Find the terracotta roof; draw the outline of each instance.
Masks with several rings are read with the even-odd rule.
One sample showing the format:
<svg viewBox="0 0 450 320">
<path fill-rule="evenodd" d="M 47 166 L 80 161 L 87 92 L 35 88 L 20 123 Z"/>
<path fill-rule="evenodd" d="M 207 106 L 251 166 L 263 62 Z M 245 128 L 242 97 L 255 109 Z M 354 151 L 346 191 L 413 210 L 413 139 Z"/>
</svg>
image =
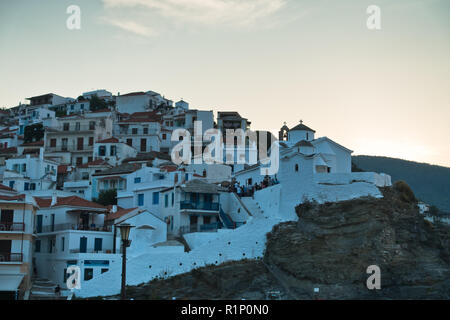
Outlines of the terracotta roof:
<svg viewBox="0 0 450 320">
<path fill-rule="evenodd" d="M 103 159 L 97 159 L 92 161 L 91 161 L 84 164 L 79 165 L 76 167 L 81 168 L 87 168 L 91 166 L 98 166 L 105 165 L 109 165 L 109 163 Z"/>
<path fill-rule="evenodd" d="M 44 146 L 44 141 L 37 141 L 33 142 L 24 143 L 20 146 Z"/>
<path fill-rule="evenodd" d="M 133 172 L 139 169 L 141 165 L 136 164 L 132 164 L 124 163 L 119 166 L 113 167 L 102 171 L 97 173 L 94 173 L 93 176 L 101 176 L 110 175 L 125 174 Z"/>
<path fill-rule="evenodd" d="M 61 206 L 84 207 L 92 208 L 105 209 L 106 211 L 106 207 L 103 206 L 94 202 L 81 198 L 77 196 L 69 196 L 67 197 L 57 197 L 57 201 L 55 205 L 52 207 Z M 35 200 L 39 207 L 42 208 L 50 207 L 52 200 L 51 198 L 46 198 L 34 197 Z"/>
<path fill-rule="evenodd" d="M 166 165 L 165 166 L 161 166 L 160 169 L 162 170 L 166 170 L 168 172 L 173 172 L 177 170 L 177 167 L 176 166 Z"/>
<path fill-rule="evenodd" d="M 4 148 L 0 149 L 0 154 L 6 154 L 4 153 L 12 154 L 16 154 L 17 152 L 17 148 L 15 147 L 10 147 L 8 148 Z"/>
<path fill-rule="evenodd" d="M 12 191 L 16 191 L 15 190 L 9 187 L 2 184 L 0 184 L 0 190 Z"/>
<path fill-rule="evenodd" d="M 196 179 L 194 180 L 188 181 L 185 185 L 180 188 L 185 192 L 196 193 L 205 193 L 216 194 L 220 192 L 218 191 L 222 191 L 222 188 L 214 184 L 212 184 L 205 182 L 201 180 Z"/>
<path fill-rule="evenodd" d="M 68 165 L 59 165 L 57 169 L 57 174 L 66 174 L 67 172 Z"/>
<path fill-rule="evenodd" d="M 0 195 L 0 200 L 14 201 L 15 200 L 23 200 L 25 199 L 25 195 L 23 194 L 19 194 L 21 195 L 8 196 Z"/>
<path fill-rule="evenodd" d="M 102 140 L 97 141 L 97 143 L 117 143 L 120 141 L 116 138 L 114 137 L 110 137 L 112 138 L 109 138 Z"/>
<path fill-rule="evenodd" d="M 110 213 L 106 215 L 105 220 L 114 220 L 121 217 L 126 214 L 138 208 L 130 208 L 126 209 L 120 208 L 120 210 L 118 206 L 118 210 L 114 213 Z"/>
</svg>

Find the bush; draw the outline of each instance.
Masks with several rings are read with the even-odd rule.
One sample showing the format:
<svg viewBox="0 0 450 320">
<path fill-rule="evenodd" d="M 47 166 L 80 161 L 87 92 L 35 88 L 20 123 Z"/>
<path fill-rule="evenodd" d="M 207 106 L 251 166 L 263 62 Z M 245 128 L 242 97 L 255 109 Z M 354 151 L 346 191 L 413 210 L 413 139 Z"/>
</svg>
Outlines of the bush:
<svg viewBox="0 0 450 320">
<path fill-rule="evenodd" d="M 408 184 L 404 181 L 396 181 L 394 184 L 394 189 L 398 192 L 400 193 L 400 199 L 405 202 L 413 203 L 417 202 L 417 200 L 414 194 L 414 193 Z"/>
</svg>

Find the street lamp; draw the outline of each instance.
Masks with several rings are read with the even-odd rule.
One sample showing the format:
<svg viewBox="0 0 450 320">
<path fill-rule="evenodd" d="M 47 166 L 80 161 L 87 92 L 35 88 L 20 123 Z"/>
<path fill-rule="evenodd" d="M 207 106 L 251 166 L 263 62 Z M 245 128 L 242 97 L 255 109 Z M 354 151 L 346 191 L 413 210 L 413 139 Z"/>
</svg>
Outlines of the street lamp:
<svg viewBox="0 0 450 320">
<path fill-rule="evenodd" d="M 120 230 L 123 251 L 122 254 L 122 274 L 121 295 L 121 300 L 125 300 L 126 298 L 126 248 L 130 246 L 131 242 L 129 239 L 130 230 L 135 226 L 133 226 L 127 223 L 123 223 L 123 224 L 117 226 Z"/>
</svg>

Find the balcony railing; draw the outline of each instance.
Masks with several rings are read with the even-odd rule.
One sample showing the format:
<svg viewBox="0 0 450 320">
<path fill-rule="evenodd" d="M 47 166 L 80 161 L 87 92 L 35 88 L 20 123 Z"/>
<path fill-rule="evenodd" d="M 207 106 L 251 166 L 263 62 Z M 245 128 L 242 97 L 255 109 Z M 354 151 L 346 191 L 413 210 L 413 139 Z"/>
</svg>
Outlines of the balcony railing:
<svg viewBox="0 0 450 320">
<path fill-rule="evenodd" d="M 111 232 L 112 230 L 111 226 L 107 225 L 101 225 L 93 224 L 89 225 L 77 224 L 66 223 L 64 224 L 59 224 L 43 226 L 40 232 L 39 231 L 36 233 L 46 233 L 59 231 L 72 230 L 93 231 Z"/>
<path fill-rule="evenodd" d="M 14 231 L 23 232 L 25 229 L 25 224 L 20 222 L 0 222 L 0 231 Z"/>
<path fill-rule="evenodd" d="M 94 131 L 96 128 L 101 126 L 97 124 L 95 125 L 83 124 L 77 125 L 71 122 L 69 126 L 60 125 L 58 126 L 51 127 L 51 129 L 59 131 L 71 132 L 90 131 Z"/>
<path fill-rule="evenodd" d="M 23 254 L 21 253 L 2 252 L 1 252 L 0 253 L 0 262 L 22 262 L 23 260 Z"/>
<path fill-rule="evenodd" d="M 180 204 L 180 208 L 183 209 L 202 210 L 215 211 L 219 211 L 219 203 L 211 202 L 198 202 L 182 201 Z"/>
<path fill-rule="evenodd" d="M 92 151 L 93 149 L 93 145 L 87 144 L 81 144 L 79 145 L 75 143 L 76 144 L 60 145 L 58 144 L 54 146 L 47 146 L 46 149 L 47 152 L 68 152 L 87 151 Z"/>
</svg>

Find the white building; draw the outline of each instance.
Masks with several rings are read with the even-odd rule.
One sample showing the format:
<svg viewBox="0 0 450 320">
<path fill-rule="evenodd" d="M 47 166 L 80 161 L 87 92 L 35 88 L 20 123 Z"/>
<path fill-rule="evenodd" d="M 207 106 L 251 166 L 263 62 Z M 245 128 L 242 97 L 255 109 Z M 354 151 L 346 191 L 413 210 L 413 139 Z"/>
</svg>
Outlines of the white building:
<svg viewBox="0 0 450 320">
<path fill-rule="evenodd" d="M 38 156 L 33 156 L 29 154 L 12 158 L 6 160 L 6 169 L 3 176 L 3 183 L 16 190 L 21 191 L 27 191 L 52 189 L 56 188 L 57 172 L 58 163 L 54 161 L 45 159 L 43 157 L 43 152 Z"/>
<path fill-rule="evenodd" d="M 102 159 L 114 166 L 121 164 L 124 159 L 136 157 L 138 153 L 136 149 L 123 142 L 119 142 L 119 139 L 113 137 L 106 139 L 97 141 L 94 145 L 94 159 Z"/>
<path fill-rule="evenodd" d="M 33 273 L 33 263 L 32 256 L 35 233 L 34 227 L 36 208 L 36 204 L 32 198 L 18 193 L 14 190 L 3 185 L 0 185 L 0 294 L 2 299 L 22 299 L 26 292 L 30 290 L 31 286 L 31 280 Z"/>
<path fill-rule="evenodd" d="M 59 197 L 55 195 L 49 198 L 34 197 L 39 208 L 36 218 L 36 228 L 37 238 L 35 248 L 36 271 L 39 277 L 48 279 L 66 289 L 67 269 L 71 265 L 79 267 L 81 275 L 81 287 L 84 282 L 96 277 L 102 273 L 106 272 L 115 264 L 121 264 L 120 254 L 113 254 L 114 236 L 111 226 L 107 225 L 104 220 L 107 208 L 76 196 L 64 197 Z"/>
</svg>

